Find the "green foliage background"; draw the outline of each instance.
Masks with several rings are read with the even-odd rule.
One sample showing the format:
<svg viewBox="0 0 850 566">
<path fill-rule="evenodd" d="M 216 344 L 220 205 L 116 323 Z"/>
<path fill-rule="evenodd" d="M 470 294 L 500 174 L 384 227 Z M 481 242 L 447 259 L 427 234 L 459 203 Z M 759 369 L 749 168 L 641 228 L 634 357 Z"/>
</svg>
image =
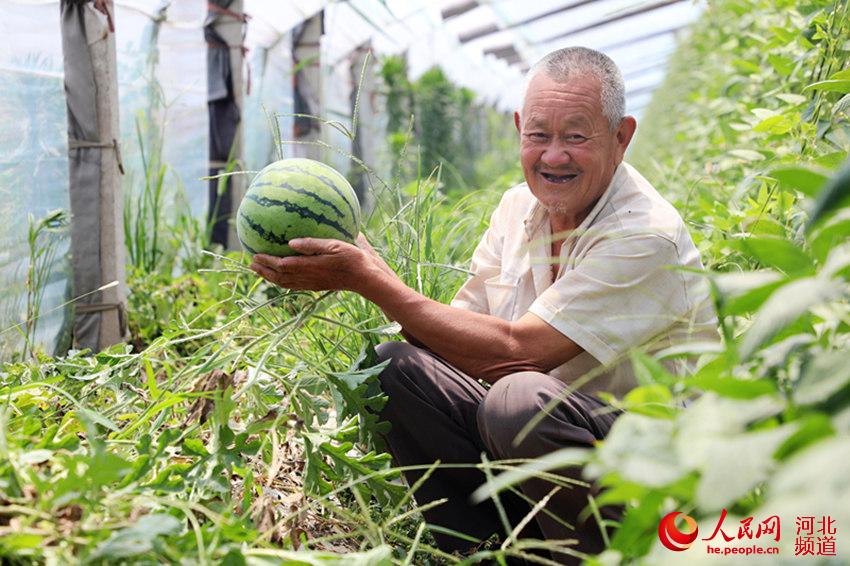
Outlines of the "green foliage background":
<svg viewBox="0 0 850 566">
<path fill-rule="evenodd" d="M 392 170 L 394 177 L 408 178 L 417 176 L 420 171 L 426 176 L 440 165 L 450 188 L 467 193 L 471 188 L 484 186 L 516 160 L 518 143 L 511 117 L 475 101 L 474 93 L 466 88 L 454 86 L 439 67 L 432 67 L 412 83 L 408 78 L 408 71 L 405 60 L 398 55 L 383 59 L 381 70 L 386 95 L 388 144 L 392 155 Z"/>
<path fill-rule="evenodd" d="M 760 557 L 771 564 L 793 561 L 795 517 L 832 515 L 839 525 L 850 525 L 847 454 L 850 449 L 850 365 L 848 361 L 848 211 L 827 193 L 848 195 L 850 14 L 847 2 L 732 1 L 712 2 L 676 52 L 669 74 L 643 118 L 630 159 L 684 215 L 707 267 L 721 321 L 724 346 L 718 353 L 702 353 L 699 370 L 683 382 L 671 378 L 649 357 L 633 355 L 644 383 L 621 402 L 631 410 L 596 453 L 589 456 L 591 474 L 601 477 L 612 488 L 601 500 L 628 504 L 629 510 L 602 563 L 615 563 L 648 554 L 648 564 L 678 563 L 682 556 L 662 548 L 655 535 L 659 518 L 671 510 L 683 511 L 698 519 L 701 538 L 710 536 L 724 508 L 729 511 L 723 530 L 735 537 L 742 518 L 755 516 L 754 525 L 774 514 L 783 520 L 780 556 Z M 700 539 L 686 554 L 689 565 L 722 561 L 707 554 Z M 848 530 L 838 533 L 839 563 L 846 559 Z M 688 409 L 657 410 L 686 399 Z M 832 202 L 828 215 L 821 215 L 820 202 Z M 833 185 L 823 188 L 828 177 L 834 177 Z"/>
</svg>

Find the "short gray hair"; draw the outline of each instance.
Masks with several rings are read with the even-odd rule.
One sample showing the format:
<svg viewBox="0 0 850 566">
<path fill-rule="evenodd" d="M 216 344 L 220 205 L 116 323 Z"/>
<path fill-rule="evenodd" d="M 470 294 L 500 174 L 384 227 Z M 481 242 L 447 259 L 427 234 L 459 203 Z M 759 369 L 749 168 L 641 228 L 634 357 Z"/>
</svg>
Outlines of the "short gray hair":
<svg viewBox="0 0 850 566">
<path fill-rule="evenodd" d="M 584 47 L 567 47 L 549 53 L 531 67 L 526 75 L 523 93 L 523 106 L 530 82 L 540 71 L 544 71 L 548 77 L 560 83 L 565 83 L 578 76 L 589 75 L 598 79 L 601 86 L 601 102 L 603 113 L 606 117 L 612 130 L 616 128 L 625 115 L 625 86 L 620 70 L 611 58 L 600 52 Z"/>
</svg>

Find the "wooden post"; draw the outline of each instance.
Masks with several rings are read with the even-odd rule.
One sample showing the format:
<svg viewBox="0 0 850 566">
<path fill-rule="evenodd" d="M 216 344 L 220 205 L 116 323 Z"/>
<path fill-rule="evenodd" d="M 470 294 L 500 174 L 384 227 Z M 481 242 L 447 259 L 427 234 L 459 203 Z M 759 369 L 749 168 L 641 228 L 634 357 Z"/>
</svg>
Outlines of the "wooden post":
<svg viewBox="0 0 850 566">
<path fill-rule="evenodd" d="M 69 112 L 69 156 L 72 221 L 72 253 L 74 269 L 74 295 L 85 297 L 76 303 L 74 333 L 76 346 L 100 350 L 125 340 L 127 331 L 126 316 L 125 251 L 123 224 L 123 199 L 119 177 L 124 172 L 120 157 L 116 50 L 113 25 L 114 11 L 112 0 L 101 0 L 96 5 L 62 2 L 62 21 L 66 92 Z"/>
</svg>

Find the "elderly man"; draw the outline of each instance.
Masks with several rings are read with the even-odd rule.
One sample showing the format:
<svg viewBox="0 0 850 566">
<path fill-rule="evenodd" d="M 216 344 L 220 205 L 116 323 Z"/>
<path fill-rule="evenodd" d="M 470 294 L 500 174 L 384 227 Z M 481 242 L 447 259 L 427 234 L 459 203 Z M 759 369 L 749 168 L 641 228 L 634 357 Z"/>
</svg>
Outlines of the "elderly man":
<svg viewBox="0 0 850 566">
<path fill-rule="evenodd" d="M 602 390 L 622 396 L 637 384 L 627 354 L 636 347 L 658 348 L 695 339 L 716 339 L 713 310 L 698 276 L 675 267 L 701 269 L 700 258 L 679 214 L 635 169 L 621 161 L 636 129 L 636 120 L 624 113 L 624 82 L 615 64 L 606 55 L 584 48 L 566 48 L 547 55 L 529 71 L 523 107 L 514 120 L 520 136 L 520 158 L 526 182 L 506 191 L 472 259 L 472 274 L 450 305 L 439 304 L 404 285 L 361 237 L 356 246 L 333 240 L 295 239 L 289 245 L 305 256 L 286 258 L 256 256 L 252 268 L 267 280 L 292 289 L 347 289 L 361 294 L 402 325 L 407 342 L 381 344 L 380 357 L 391 360 L 380 379 L 389 399 L 382 415 L 393 424 L 387 443 L 397 465 L 476 463 L 484 452 L 491 459 L 535 458 L 563 447 L 589 447 L 604 438 L 619 412 L 593 395 Z M 482 483 L 483 474 L 470 466 L 438 468 L 415 493 L 420 504 L 446 497 L 446 502 L 424 512 L 439 545 L 445 550 L 467 552 L 494 533 L 504 532 L 499 514 L 491 502 L 473 506 L 468 495 Z M 522 484 L 522 498 L 510 493 L 501 501 L 510 522 L 516 526 L 535 504 L 549 495 L 547 506 L 530 520 L 521 536 L 549 539 L 577 539 L 574 549 L 588 553 L 602 551 L 602 537 L 596 520 L 578 521 L 592 489 L 578 485 L 551 493 L 553 485 L 539 478 Z M 518 443 L 516 437 L 531 418 L 558 397 L 564 398 Z M 556 552 L 555 559 L 568 563 L 576 558 Z M 406 476 L 411 484 L 422 475 L 414 471 Z M 582 377 L 576 390 L 564 391 Z"/>
</svg>

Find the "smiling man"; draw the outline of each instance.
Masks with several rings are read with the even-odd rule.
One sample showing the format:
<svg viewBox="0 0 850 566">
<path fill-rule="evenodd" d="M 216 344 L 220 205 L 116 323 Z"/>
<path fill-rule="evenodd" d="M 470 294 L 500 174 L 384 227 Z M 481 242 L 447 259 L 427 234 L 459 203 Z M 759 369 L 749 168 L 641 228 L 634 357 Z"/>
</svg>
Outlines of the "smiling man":
<svg viewBox="0 0 850 566">
<path fill-rule="evenodd" d="M 388 401 L 381 415 L 393 424 L 387 440 L 396 465 L 479 463 L 482 452 L 492 459 L 535 458 L 564 447 L 589 447 L 604 438 L 619 413 L 595 395 L 603 390 L 621 397 L 637 384 L 627 353 L 636 348 L 657 349 L 689 341 L 717 339 L 712 305 L 699 277 L 681 268 L 701 269 L 699 255 L 679 214 L 623 157 L 637 126 L 634 118 L 625 115 L 623 78 L 615 65 L 606 55 L 584 48 L 567 48 L 549 54 L 529 70 L 523 107 L 514 117 L 520 140 L 520 158 L 526 182 L 505 192 L 471 261 L 472 274 L 450 305 L 439 304 L 407 287 L 360 236 L 357 246 L 333 240 L 297 239 L 289 244 L 303 256 L 284 258 L 256 255 L 251 268 L 268 280 L 290 289 L 347 289 L 361 294 L 402 325 L 407 342 L 382 343 L 378 355 L 391 361 L 380 377 Z M 468 497 L 485 479 L 475 468 L 439 468 L 419 488 L 415 495 L 420 505 L 443 498 L 447 501 L 424 512 L 439 545 L 447 551 L 470 552 L 478 543 L 448 533 L 456 530 L 479 542 L 505 530 L 492 502 L 473 506 Z M 575 550 L 589 554 L 603 549 L 603 537 L 594 519 L 579 521 L 593 488 L 578 484 L 553 491 L 552 483 L 536 478 L 521 485 L 523 498 L 510 493 L 501 500 L 509 521 L 516 526 L 536 503 L 548 497 L 545 507 L 528 522 L 520 536 L 551 540 L 576 539 Z M 562 399 L 520 440 L 516 436 L 533 417 L 555 399 Z M 555 552 L 552 557 L 565 564 L 579 561 L 572 554 Z M 568 481 L 581 478 L 578 470 L 563 470 Z M 669 370 L 682 373 L 687 368 L 672 361 Z M 407 473 L 410 484 L 421 478 L 421 472 Z"/>
</svg>

